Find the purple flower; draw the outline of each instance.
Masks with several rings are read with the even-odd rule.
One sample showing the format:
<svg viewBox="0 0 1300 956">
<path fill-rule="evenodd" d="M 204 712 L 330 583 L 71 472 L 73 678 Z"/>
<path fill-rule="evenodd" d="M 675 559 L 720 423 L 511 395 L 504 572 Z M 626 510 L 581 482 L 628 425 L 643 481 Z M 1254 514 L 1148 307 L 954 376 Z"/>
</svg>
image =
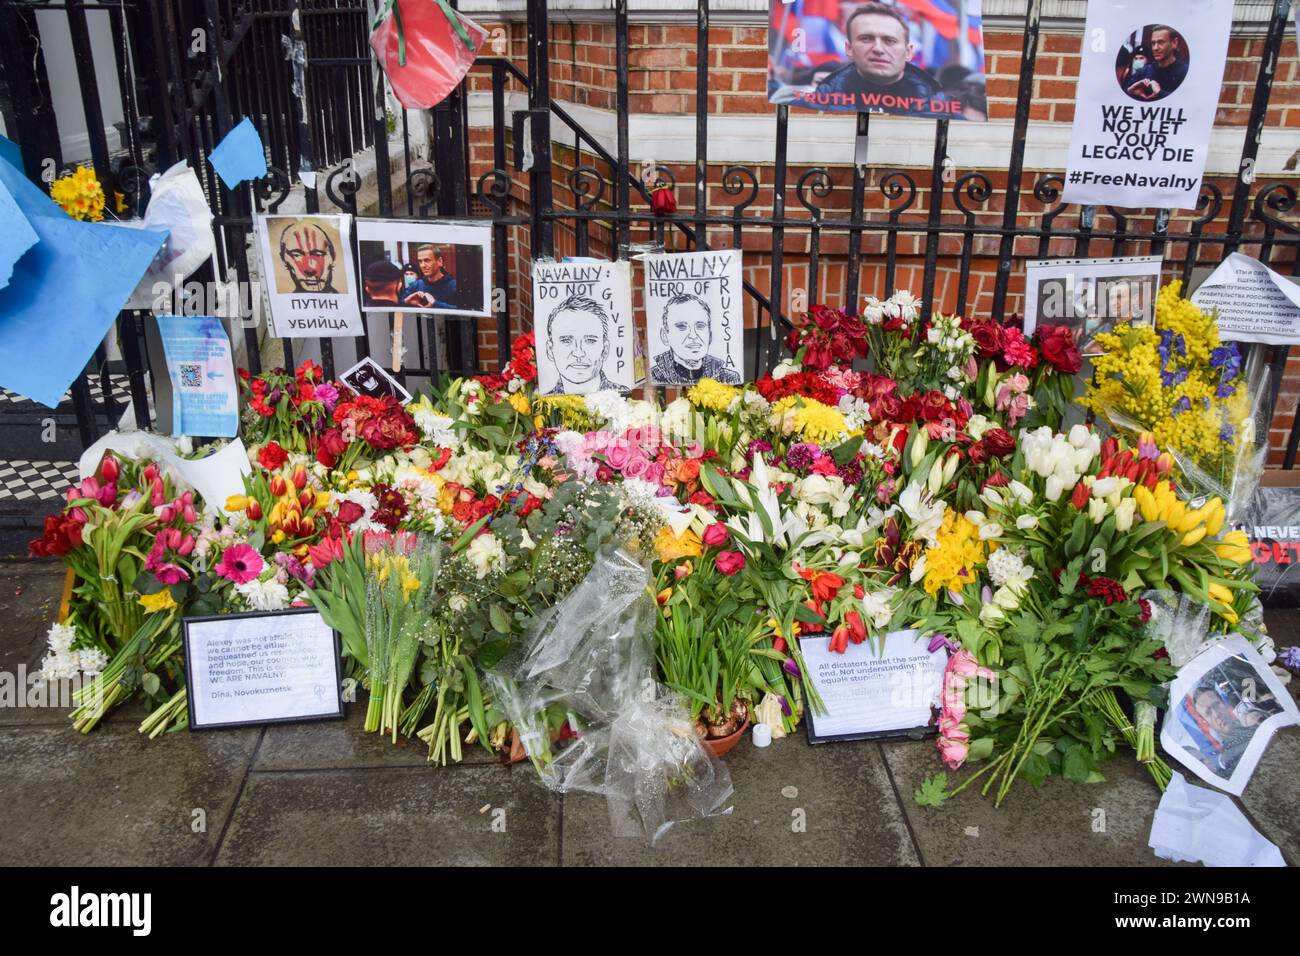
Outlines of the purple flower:
<svg viewBox="0 0 1300 956">
<path fill-rule="evenodd" d="M 796 679 L 801 679 L 802 675 L 801 671 L 796 662 L 792 659 L 787 659 L 784 664 L 783 667 L 786 672 Z"/>
<path fill-rule="evenodd" d="M 316 385 L 314 390 L 316 399 L 321 402 L 327 412 L 332 412 L 339 399 L 339 393 L 337 387 L 327 382 Z"/>
<path fill-rule="evenodd" d="M 788 716 L 792 716 L 792 710 L 785 695 L 779 698 L 783 715 Z"/>
<path fill-rule="evenodd" d="M 940 633 L 934 635 L 931 639 L 928 645 L 928 653 L 934 653 L 941 648 L 946 647 L 950 652 L 954 653 L 959 649 L 958 645 L 945 634 Z"/>
<path fill-rule="evenodd" d="M 1300 646 L 1290 646 L 1283 650 L 1278 659 L 1283 666 L 1293 671 L 1300 672 Z"/>
<path fill-rule="evenodd" d="M 786 455 L 786 463 L 789 468 L 797 472 L 806 472 L 813 465 L 821 450 L 819 446 L 813 443 L 796 443 L 789 448 Z"/>
<path fill-rule="evenodd" d="M 863 472 L 860 466 L 855 462 L 850 462 L 837 468 L 838 475 L 846 485 L 857 485 L 863 478 Z"/>
</svg>

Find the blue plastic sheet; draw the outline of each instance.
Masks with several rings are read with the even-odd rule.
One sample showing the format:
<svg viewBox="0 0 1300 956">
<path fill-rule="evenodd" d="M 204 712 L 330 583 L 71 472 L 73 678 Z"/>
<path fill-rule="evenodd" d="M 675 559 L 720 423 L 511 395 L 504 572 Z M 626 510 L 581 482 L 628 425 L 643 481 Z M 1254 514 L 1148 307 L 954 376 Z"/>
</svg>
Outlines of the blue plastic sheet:
<svg viewBox="0 0 1300 956">
<path fill-rule="evenodd" d="M 0 290 L 8 285 L 14 268 L 18 261 L 37 241 L 37 235 L 5 184 L 0 181 Z"/>
<path fill-rule="evenodd" d="M 259 134 L 249 119 L 245 119 L 233 128 L 209 156 L 209 161 L 227 187 L 232 189 L 244 181 L 255 180 L 265 177 L 268 171 L 263 144 Z"/>
<path fill-rule="evenodd" d="M 0 161 L 0 178 L 38 239 L 16 262 L 8 285 L 0 290 L 0 385 L 52 408 L 84 368 L 168 235 L 164 232 L 73 220 L 11 163 Z"/>
<path fill-rule="evenodd" d="M 23 164 L 20 148 L 17 144 L 1 135 L 0 138 L 0 162 L 8 163 L 16 168 L 22 169 Z"/>
</svg>

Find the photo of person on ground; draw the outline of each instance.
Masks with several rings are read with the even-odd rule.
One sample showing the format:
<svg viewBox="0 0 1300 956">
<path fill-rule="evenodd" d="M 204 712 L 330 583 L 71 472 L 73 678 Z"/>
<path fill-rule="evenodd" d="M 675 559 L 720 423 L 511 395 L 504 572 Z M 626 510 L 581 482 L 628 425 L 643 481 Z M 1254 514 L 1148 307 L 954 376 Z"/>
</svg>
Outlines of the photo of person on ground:
<svg viewBox="0 0 1300 956">
<path fill-rule="evenodd" d="M 1229 658 L 1208 672 L 1191 692 L 1185 695 L 1177 705 L 1177 719 L 1195 746 L 1184 748 L 1216 775 L 1226 779 L 1231 777 L 1260 725 L 1282 709 L 1251 668 Z"/>
<path fill-rule="evenodd" d="M 653 363 L 652 379 L 656 384 L 677 385 L 691 385 L 703 378 L 711 378 L 728 385 L 740 385 L 741 374 L 729 368 L 720 359 L 708 353 L 713 341 L 713 316 L 709 304 L 699 296 L 679 293 L 665 303 L 661 317 L 660 340 L 667 350 L 660 353 Z"/>
<path fill-rule="evenodd" d="M 598 302 L 585 295 L 573 295 L 559 303 L 547 318 L 545 333 L 545 354 L 558 373 L 559 381 L 546 394 L 585 394 L 619 387 L 604 373 L 604 365 L 610 353 L 610 317 Z"/>
</svg>

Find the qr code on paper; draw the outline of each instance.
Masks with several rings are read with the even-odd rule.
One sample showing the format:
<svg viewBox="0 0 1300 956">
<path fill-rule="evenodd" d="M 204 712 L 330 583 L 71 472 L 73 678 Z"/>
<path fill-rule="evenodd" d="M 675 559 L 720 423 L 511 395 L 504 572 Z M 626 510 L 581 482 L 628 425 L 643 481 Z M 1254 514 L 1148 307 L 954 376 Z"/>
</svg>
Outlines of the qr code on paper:
<svg viewBox="0 0 1300 956">
<path fill-rule="evenodd" d="M 181 385 L 182 388 L 201 388 L 202 384 L 201 365 L 196 363 L 183 363 L 179 365 Z"/>
</svg>

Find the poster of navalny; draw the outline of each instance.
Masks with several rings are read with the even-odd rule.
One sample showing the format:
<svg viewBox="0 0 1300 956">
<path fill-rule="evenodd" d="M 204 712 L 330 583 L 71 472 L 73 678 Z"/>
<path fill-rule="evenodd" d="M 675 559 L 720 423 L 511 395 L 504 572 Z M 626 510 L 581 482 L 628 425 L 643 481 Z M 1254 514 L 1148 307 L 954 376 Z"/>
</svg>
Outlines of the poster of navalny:
<svg viewBox="0 0 1300 956">
<path fill-rule="evenodd" d="M 822 111 L 884 113 L 889 115 L 983 121 L 987 118 L 981 0 L 770 0 L 769 47 L 769 101 Z"/>
</svg>

